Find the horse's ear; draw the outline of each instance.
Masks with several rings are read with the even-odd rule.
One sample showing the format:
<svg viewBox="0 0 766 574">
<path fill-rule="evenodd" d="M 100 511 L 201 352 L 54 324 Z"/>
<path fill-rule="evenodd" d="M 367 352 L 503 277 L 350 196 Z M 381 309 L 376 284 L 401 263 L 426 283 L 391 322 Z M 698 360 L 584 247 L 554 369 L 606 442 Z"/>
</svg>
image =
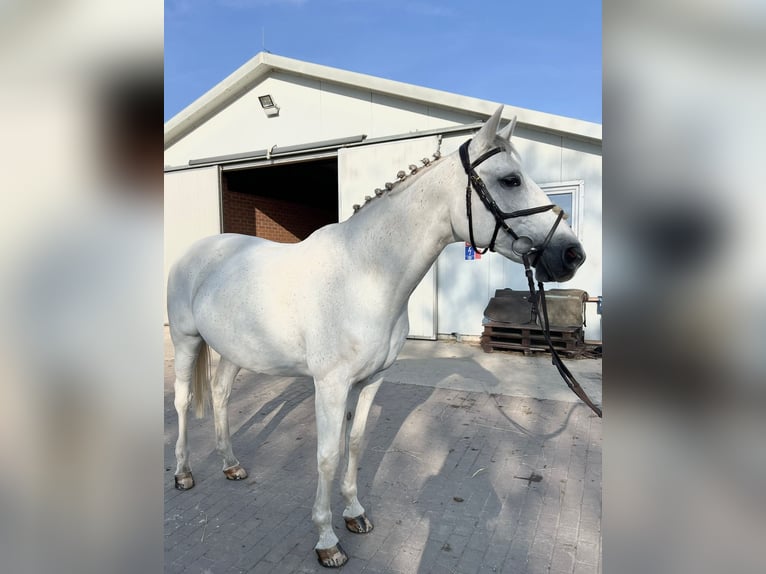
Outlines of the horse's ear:
<svg viewBox="0 0 766 574">
<path fill-rule="evenodd" d="M 510 141 L 516 126 L 517 120 L 517 116 L 514 116 L 510 122 L 497 134 L 502 138 L 506 140 Z"/>
<path fill-rule="evenodd" d="M 475 154 L 481 153 L 493 147 L 500 119 L 503 110 L 503 106 L 502 104 L 486 122 L 475 136 L 474 136 L 472 144 L 472 152 Z"/>
</svg>

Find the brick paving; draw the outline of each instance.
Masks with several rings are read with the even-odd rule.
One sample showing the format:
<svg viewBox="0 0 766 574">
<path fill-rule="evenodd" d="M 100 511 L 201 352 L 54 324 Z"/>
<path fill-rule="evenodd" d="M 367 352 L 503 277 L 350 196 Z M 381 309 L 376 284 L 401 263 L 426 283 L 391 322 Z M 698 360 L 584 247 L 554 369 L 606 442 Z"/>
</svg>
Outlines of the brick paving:
<svg viewBox="0 0 766 574">
<path fill-rule="evenodd" d="M 369 418 L 359 477 L 359 496 L 376 528 L 367 536 L 347 532 L 341 515 L 343 504 L 336 478 L 332 508 L 334 526 L 350 560 L 341 570 L 346 574 L 423 573 L 596 574 L 601 573 L 601 421 L 581 403 L 413 385 L 400 373 L 400 382 L 385 382 L 378 393 Z M 316 489 L 315 434 L 311 379 L 262 376 L 243 371 L 236 380 L 229 405 L 234 451 L 250 475 L 245 481 L 226 481 L 214 445 L 212 413 L 201 419 L 190 418 L 189 441 L 196 486 L 186 493 L 173 489 L 174 454 L 177 426 L 173 402 L 172 354 L 167 354 L 165 385 L 165 572 L 174 574 L 275 573 L 328 572 L 317 563 L 313 549 L 317 537 L 310 515 Z M 562 384 L 554 375 L 550 384 Z"/>
</svg>

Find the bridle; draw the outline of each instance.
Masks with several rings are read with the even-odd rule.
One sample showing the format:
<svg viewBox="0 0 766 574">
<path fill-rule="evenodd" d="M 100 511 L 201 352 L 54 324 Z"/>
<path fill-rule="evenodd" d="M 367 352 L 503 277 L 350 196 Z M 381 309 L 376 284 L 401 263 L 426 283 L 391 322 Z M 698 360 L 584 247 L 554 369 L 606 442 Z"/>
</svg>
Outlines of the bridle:
<svg viewBox="0 0 766 574">
<path fill-rule="evenodd" d="M 509 212 L 502 211 L 490 194 L 480 176 L 476 173 L 475 168 L 491 157 L 505 150 L 499 146 L 486 152 L 471 163 L 469 156 L 468 148 L 472 140 L 468 139 L 459 149 L 460 158 L 464 169 L 468 177 L 468 182 L 466 188 L 466 208 L 468 220 L 470 242 L 473 249 L 481 254 L 494 250 L 495 243 L 500 229 L 508 233 L 513 239 L 512 247 L 513 251 L 523 257 L 535 256 L 535 262 L 530 264 L 533 266 L 539 261 L 540 257 L 550 241 L 563 216 L 563 211 L 551 204 Z M 544 212 L 553 209 L 558 211 L 558 216 L 542 244 L 538 247 L 534 246 L 532 239 L 527 236 L 518 236 L 506 222 L 507 219 L 517 218 Z M 481 201 L 494 217 L 496 224 L 489 246 L 482 251 L 477 248 L 474 238 L 473 229 L 471 199 L 472 190 L 476 192 Z"/>
<path fill-rule="evenodd" d="M 563 210 L 551 204 L 509 212 L 502 211 L 490 194 L 485 184 L 475 170 L 478 165 L 500 152 L 505 151 L 499 146 L 486 152 L 471 163 L 468 150 L 471 138 L 459 147 L 460 158 L 468 179 L 466 190 L 466 209 L 471 247 L 478 253 L 483 254 L 494 249 L 497 237 L 501 228 L 513 238 L 512 250 L 522 258 L 529 289 L 532 312 L 531 322 L 537 323 L 539 301 L 542 312 L 542 330 L 552 356 L 552 362 L 557 368 L 568 387 L 601 418 L 603 412 L 590 399 L 569 370 L 563 363 L 552 343 L 543 283 L 538 281 L 538 291 L 535 290 L 531 268 L 539 263 L 546 267 L 542 255 L 548 246 L 564 214 Z M 516 234 L 505 220 L 541 213 L 550 210 L 557 210 L 557 218 L 542 243 L 537 247 L 529 236 Z M 472 190 L 476 193 L 486 208 L 495 217 L 495 228 L 489 245 L 482 251 L 475 245 L 472 217 Z"/>
</svg>

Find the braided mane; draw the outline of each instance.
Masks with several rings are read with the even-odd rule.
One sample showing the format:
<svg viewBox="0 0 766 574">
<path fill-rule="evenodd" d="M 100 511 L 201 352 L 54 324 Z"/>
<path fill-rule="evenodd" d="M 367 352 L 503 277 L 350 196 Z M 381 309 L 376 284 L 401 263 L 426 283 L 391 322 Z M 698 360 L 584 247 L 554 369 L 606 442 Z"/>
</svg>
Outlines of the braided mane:
<svg viewBox="0 0 766 574">
<path fill-rule="evenodd" d="M 400 185 L 416 174 L 420 173 L 436 163 L 442 156 L 440 149 L 441 147 L 441 138 L 440 136 L 438 149 L 432 156 L 433 159 L 426 158 L 420 159 L 421 167 L 411 163 L 408 167 L 410 174 L 401 169 L 396 175 L 396 180 L 392 182 L 386 182 L 382 188 L 377 188 L 374 190 L 375 196 L 365 196 L 365 200 L 363 204 L 354 204 L 352 216 L 368 204 L 378 198 L 400 189 Z M 508 140 L 501 137 L 497 137 L 495 143 L 499 147 L 504 149 L 521 162 L 520 154 L 513 144 Z"/>
<path fill-rule="evenodd" d="M 426 158 L 420 159 L 421 167 L 411 163 L 408 167 L 410 174 L 401 169 L 396 175 L 396 180 L 392 182 L 386 182 L 382 188 L 377 188 L 374 190 L 375 196 L 365 196 L 365 200 L 364 204 L 353 204 L 353 210 L 354 214 L 361 210 L 364 206 L 378 198 L 400 189 L 401 184 L 402 184 L 416 174 L 421 173 L 429 167 L 433 165 L 442 157 L 441 153 L 438 149 L 432 156 L 433 159 Z"/>
</svg>

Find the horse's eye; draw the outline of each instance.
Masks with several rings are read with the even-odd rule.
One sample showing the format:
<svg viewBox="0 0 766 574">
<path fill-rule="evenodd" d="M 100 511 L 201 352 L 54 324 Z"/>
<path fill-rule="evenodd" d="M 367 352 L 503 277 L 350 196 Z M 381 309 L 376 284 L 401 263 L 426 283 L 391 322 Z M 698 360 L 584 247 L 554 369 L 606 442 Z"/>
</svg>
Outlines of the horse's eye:
<svg viewBox="0 0 766 574">
<path fill-rule="evenodd" d="M 521 185 L 521 178 L 519 174 L 514 173 L 500 179 L 500 182 L 503 186 L 508 188 L 517 187 Z"/>
</svg>

